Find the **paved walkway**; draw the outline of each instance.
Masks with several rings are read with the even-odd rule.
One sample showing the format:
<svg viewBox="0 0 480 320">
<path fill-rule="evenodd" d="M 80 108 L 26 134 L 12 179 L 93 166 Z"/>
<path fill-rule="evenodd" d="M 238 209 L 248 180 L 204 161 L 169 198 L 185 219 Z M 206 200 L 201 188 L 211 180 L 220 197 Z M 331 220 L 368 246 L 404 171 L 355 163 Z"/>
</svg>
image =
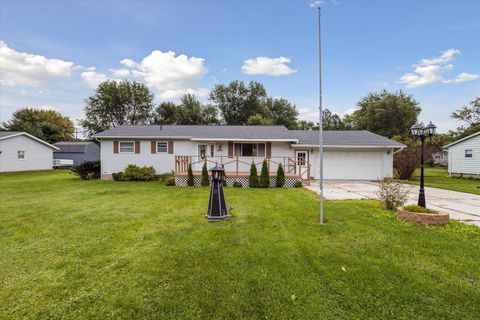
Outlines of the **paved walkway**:
<svg viewBox="0 0 480 320">
<path fill-rule="evenodd" d="M 441 189 L 437 188 L 425 187 L 427 207 L 436 210 L 442 211 L 450 214 L 450 218 L 469 224 L 473 224 L 480 227 L 480 195 L 459 192 Z M 333 200 L 360 199 L 377 199 L 378 184 L 376 182 L 368 181 L 328 180 L 324 182 L 324 195 L 326 199 Z M 416 204 L 418 199 L 419 186 L 412 186 L 412 190 L 409 194 L 407 204 Z M 312 182 L 311 186 L 306 186 L 306 188 L 315 192 L 319 193 L 318 183 Z"/>
</svg>

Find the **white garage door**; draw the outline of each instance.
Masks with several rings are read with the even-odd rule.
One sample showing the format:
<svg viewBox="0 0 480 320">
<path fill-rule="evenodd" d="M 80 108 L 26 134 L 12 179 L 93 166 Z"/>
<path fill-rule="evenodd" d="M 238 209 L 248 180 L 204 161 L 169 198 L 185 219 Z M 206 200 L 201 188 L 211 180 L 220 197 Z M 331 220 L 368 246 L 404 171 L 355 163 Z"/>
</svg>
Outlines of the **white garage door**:
<svg viewBox="0 0 480 320">
<path fill-rule="evenodd" d="M 385 152 L 338 151 L 333 151 L 329 150 L 324 152 L 324 179 L 346 179 L 369 180 L 376 180 L 383 177 L 382 172 L 384 172 L 383 165 Z"/>
</svg>

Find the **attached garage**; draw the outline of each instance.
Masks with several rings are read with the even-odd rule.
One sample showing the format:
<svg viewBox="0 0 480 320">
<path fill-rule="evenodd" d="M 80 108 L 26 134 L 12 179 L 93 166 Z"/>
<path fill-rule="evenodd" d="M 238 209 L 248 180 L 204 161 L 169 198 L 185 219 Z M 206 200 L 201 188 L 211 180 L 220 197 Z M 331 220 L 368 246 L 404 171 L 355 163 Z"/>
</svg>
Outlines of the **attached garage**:
<svg viewBox="0 0 480 320">
<path fill-rule="evenodd" d="M 324 131 L 324 179 L 353 180 L 376 180 L 393 177 L 393 153 L 405 147 L 404 145 L 368 131 Z M 296 144 L 292 144 L 293 149 L 309 150 L 310 161 L 313 167 L 313 176 L 310 178 L 319 179 L 320 175 L 319 170 L 319 135 L 318 131 L 295 131 L 297 139 L 300 141 Z"/>
</svg>

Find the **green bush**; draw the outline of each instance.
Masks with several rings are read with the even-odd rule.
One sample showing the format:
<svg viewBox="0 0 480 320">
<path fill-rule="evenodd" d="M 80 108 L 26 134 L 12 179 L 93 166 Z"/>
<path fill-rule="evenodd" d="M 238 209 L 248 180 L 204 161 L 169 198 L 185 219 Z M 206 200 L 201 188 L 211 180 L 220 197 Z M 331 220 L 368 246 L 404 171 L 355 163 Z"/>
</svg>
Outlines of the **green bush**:
<svg viewBox="0 0 480 320">
<path fill-rule="evenodd" d="M 71 171 L 77 175 L 83 180 L 99 179 L 100 177 L 101 168 L 100 161 L 85 161 L 80 164 L 72 167 Z"/>
<path fill-rule="evenodd" d="M 168 172 L 167 172 L 160 174 L 156 175 L 156 179 L 164 183 L 165 181 L 171 177 L 174 177 L 174 172 L 172 171 Z"/>
<path fill-rule="evenodd" d="M 202 168 L 201 182 L 201 186 L 209 186 L 210 184 L 210 182 L 207 167 L 206 163 L 205 162 Z"/>
<path fill-rule="evenodd" d="M 148 166 L 140 167 L 136 165 L 131 164 L 126 167 L 123 173 L 123 177 L 125 181 L 150 181 L 157 180 L 158 178 L 155 174 L 155 170 L 152 166 Z"/>
<path fill-rule="evenodd" d="M 115 173 L 112 173 L 112 177 L 114 181 L 123 181 L 125 180 L 123 176 L 123 172 L 119 172 Z"/>
<path fill-rule="evenodd" d="M 169 177 L 165 180 L 165 185 L 168 186 L 175 186 L 175 180 L 173 176 Z"/>
<path fill-rule="evenodd" d="M 294 188 L 299 188 L 303 186 L 302 182 L 300 181 L 296 181 L 293 185 Z"/>
<path fill-rule="evenodd" d="M 250 169 L 249 184 L 250 189 L 251 188 L 257 188 L 259 184 L 259 182 L 257 174 L 257 170 L 256 166 L 254 162 L 253 161 Z"/>
<path fill-rule="evenodd" d="M 270 182 L 268 164 L 266 158 L 263 162 L 261 172 L 259 184 L 260 189 L 261 188 L 269 188 Z"/>
<path fill-rule="evenodd" d="M 276 175 L 276 179 L 275 186 L 279 188 L 283 187 L 285 182 L 285 176 L 283 167 L 281 163 L 278 166 Z"/>
<path fill-rule="evenodd" d="M 194 178 L 192 169 L 192 165 L 190 164 L 189 163 L 188 170 L 187 185 L 190 186 L 194 186 Z"/>
<path fill-rule="evenodd" d="M 402 209 L 406 211 L 420 213 L 429 213 L 434 214 L 438 213 L 437 211 L 429 209 L 416 205 L 407 205 L 409 206 L 404 206 Z"/>
<path fill-rule="evenodd" d="M 241 188 L 243 187 L 242 183 L 237 180 L 234 181 L 232 186 L 236 188 Z"/>
</svg>

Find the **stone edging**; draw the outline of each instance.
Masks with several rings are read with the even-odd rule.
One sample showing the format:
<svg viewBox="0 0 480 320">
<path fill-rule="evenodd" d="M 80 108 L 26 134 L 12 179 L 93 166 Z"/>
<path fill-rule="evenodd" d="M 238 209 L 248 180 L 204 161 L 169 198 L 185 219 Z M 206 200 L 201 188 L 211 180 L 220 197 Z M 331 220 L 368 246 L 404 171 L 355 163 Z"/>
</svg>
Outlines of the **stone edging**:
<svg viewBox="0 0 480 320">
<path fill-rule="evenodd" d="M 436 213 L 438 214 L 420 213 L 407 211 L 402 208 L 397 208 L 397 217 L 402 220 L 417 223 L 429 225 L 441 225 L 449 223 L 449 213 Z"/>
</svg>

